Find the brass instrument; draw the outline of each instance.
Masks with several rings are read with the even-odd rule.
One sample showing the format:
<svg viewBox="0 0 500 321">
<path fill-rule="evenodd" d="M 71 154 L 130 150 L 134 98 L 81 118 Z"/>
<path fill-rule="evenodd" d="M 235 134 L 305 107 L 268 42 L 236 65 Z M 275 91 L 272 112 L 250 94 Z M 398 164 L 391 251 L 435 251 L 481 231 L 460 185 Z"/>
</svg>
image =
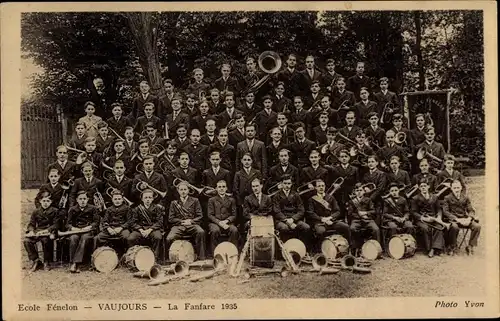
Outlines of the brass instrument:
<svg viewBox="0 0 500 321">
<path fill-rule="evenodd" d="M 101 211 L 106 210 L 107 208 L 103 197 L 101 193 L 96 189 L 96 191 L 94 194 L 94 205 Z"/>
<path fill-rule="evenodd" d="M 106 190 L 106 194 L 112 199 L 112 192 L 117 189 L 116 188 L 110 187 L 109 186 Z M 129 200 L 128 200 L 124 195 L 123 198 L 128 205 L 130 206 L 134 203 Z"/>
<path fill-rule="evenodd" d="M 452 223 L 447 223 L 443 222 L 440 218 L 430 217 L 426 215 L 423 215 L 423 217 L 426 217 L 432 220 L 430 221 L 426 221 L 423 219 L 420 220 L 425 223 L 432 228 L 436 229 L 441 231 L 445 229 L 447 230 L 450 228 L 451 224 Z"/>
<path fill-rule="evenodd" d="M 312 263 L 313 269 L 318 271 L 322 269 L 323 268 L 327 267 L 328 263 L 328 261 L 326 257 L 323 253 L 318 253 L 312 257 Z"/>
<path fill-rule="evenodd" d="M 338 109 L 331 108 L 335 111 L 338 112 L 341 110 L 348 110 L 351 108 L 347 105 L 349 102 L 349 100 L 344 100 L 341 104 Z"/>
<path fill-rule="evenodd" d="M 356 157 L 358 161 L 361 166 L 367 166 L 367 159 L 370 156 L 363 152 L 355 145 L 350 148 L 349 153 L 351 157 Z"/>
<path fill-rule="evenodd" d="M 85 151 L 77 149 L 78 148 L 74 148 L 67 145 L 64 145 L 66 149 L 80 154 L 85 153 L 86 153 Z"/>
<path fill-rule="evenodd" d="M 336 133 L 336 137 L 337 137 L 345 141 L 351 145 L 356 146 L 357 144 L 356 142 L 345 136 L 339 132 Z"/>
<path fill-rule="evenodd" d="M 431 153 L 428 151 L 426 147 L 422 147 L 418 150 L 417 155 L 417 159 L 420 160 L 426 157 L 427 157 L 433 161 L 437 162 L 440 166 L 444 161 L 445 160 L 438 158 L 440 157 L 435 156 Z"/>
<path fill-rule="evenodd" d="M 107 181 L 111 180 L 114 176 L 116 174 L 112 171 L 108 170 L 104 170 L 102 174 L 103 179 Z"/>
<path fill-rule="evenodd" d="M 159 162 L 159 167 L 160 169 L 163 173 L 172 172 L 176 167 L 174 163 L 167 157 L 164 157 L 160 163 Z M 171 169 L 167 168 L 169 167 L 173 168 Z"/>
<path fill-rule="evenodd" d="M 65 236 L 88 233 L 88 232 L 93 230 L 93 228 L 89 226 L 79 230 L 63 231 L 56 231 L 52 233 L 48 232 L 43 232 L 41 231 L 31 236 L 24 236 L 28 238 L 46 237 L 52 235 L 60 237 Z"/>
<path fill-rule="evenodd" d="M 187 219 L 185 218 L 190 217 L 190 213 L 183 207 L 179 204 L 177 200 L 173 200 L 171 204 L 176 208 L 184 219 Z"/>
<path fill-rule="evenodd" d="M 68 199 L 68 191 L 70 188 L 70 187 L 74 185 L 74 182 L 71 178 L 66 181 L 66 184 L 61 184 L 61 188 L 63 189 L 63 193 L 60 200 L 58 204 L 58 208 L 60 209 L 64 209 L 66 206 Z"/>
<path fill-rule="evenodd" d="M 375 141 L 372 137 L 373 136 L 367 136 L 366 138 L 366 142 L 368 146 L 369 146 L 373 149 L 375 146 L 375 150 L 380 150 L 381 148 Z"/>
<path fill-rule="evenodd" d="M 108 170 L 114 172 L 114 171 L 113 167 L 110 166 L 105 163 L 103 162 L 105 161 L 101 161 L 101 166 L 106 170 Z"/>
<path fill-rule="evenodd" d="M 184 183 L 188 186 L 189 189 L 197 193 L 201 195 L 205 188 L 203 187 L 199 188 L 193 185 L 192 185 L 188 182 L 187 181 L 176 177 L 173 181 L 173 185 L 176 189 L 177 188 L 179 184 Z"/>
<path fill-rule="evenodd" d="M 315 191 L 315 188 L 312 188 L 312 189 L 308 186 L 311 184 L 315 184 L 315 183 L 317 180 L 316 179 L 297 187 L 297 192 L 300 196 L 301 195 L 305 194 L 309 192 Z"/>
<path fill-rule="evenodd" d="M 136 172 L 139 173 L 145 173 L 144 168 L 144 167 L 143 163 L 138 163 L 136 166 Z"/>
<path fill-rule="evenodd" d="M 165 192 L 160 191 L 149 184 L 139 179 L 139 181 L 136 185 L 136 189 L 141 192 L 146 189 L 150 189 L 151 190 L 158 195 L 160 195 L 164 199 L 167 194 L 166 190 Z M 141 185 L 145 184 L 146 186 L 147 187 L 143 189 L 142 190 Z"/>
<path fill-rule="evenodd" d="M 412 198 L 416 192 L 417 192 L 419 188 L 418 189 L 418 184 L 416 184 L 407 191 L 405 191 L 405 197 L 408 199 Z"/>
<path fill-rule="evenodd" d="M 326 192 L 326 194 L 331 195 L 335 194 L 340 188 L 344 182 L 344 178 L 342 177 L 338 177 L 331 185 Z"/>
<path fill-rule="evenodd" d="M 244 92 L 246 93 L 250 92 L 254 92 L 261 88 L 265 83 L 269 81 L 272 75 L 278 72 L 281 68 L 282 64 L 282 60 L 276 52 L 270 51 L 265 51 L 259 55 L 258 60 L 258 66 L 266 75 L 259 80 L 255 82 L 247 88 Z"/>
<path fill-rule="evenodd" d="M 165 139 L 169 140 L 170 139 L 169 134 L 169 125 L 167 121 L 166 120 L 164 125 L 165 131 Z"/>
<path fill-rule="evenodd" d="M 394 142 L 399 145 L 404 144 L 402 143 L 407 144 L 406 139 L 407 138 L 405 133 L 401 131 L 401 132 L 396 133 Z"/>
<path fill-rule="evenodd" d="M 69 189 L 75 184 L 73 179 L 72 177 L 67 180 L 62 182 L 61 183 L 61 188 L 65 190 Z"/>
<path fill-rule="evenodd" d="M 408 186 L 406 185 L 402 184 L 397 187 L 400 189 L 400 193 Z M 390 197 L 390 192 L 384 195 L 380 197 L 383 199 L 386 199 Z M 418 189 L 418 185 L 416 185 L 417 187 Z"/>
<path fill-rule="evenodd" d="M 362 187 L 365 192 L 365 194 L 371 193 L 372 191 L 376 189 L 376 185 L 373 183 L 367 183 L 363 185 L 362 186 Z"/>
<path fill-rule="evenodd" d="M 394 112 L 394 104 L 390 102 L 389 102 L 385 104 L 380 118 L 380 123 L 383 124 L 387 124 L 391 123 L 391 119 Z M 387 110 L 390 109 L 391 111 Z"/>
<path fill-rule="evenodd" d="M 286 103 L 283 109 L 282 113 L 286 113 L 285 114 L 290 112 L 289 108 L 288 107 L 288 103 Z"/>
<path fill-rule="evenodd" d="M 108 128 L 112 133 L 113 134 L 118 138 L 121 140 L 125 141 L 125 139 L 118 134 L 115 130 L 112 129 L 114 128 L 109 127 Z"/>
<path fill-rule="evenodd" d="M 448 178 L 449 179 L 446 179 L 436 187 L 436 191 L 437 191 L 435 194 L 438 198 L 444 193 L 451 188 L 452 179 Z"/>
<path fill-rule="evenodd" d="M 236 124 L 236 120 L 234 119 L 230 119 L 230 120 L 226 126 L 227 127 L 225 127 L 228 132 L 233 130 L 236 129 L 237 125 Z"/>
<path fill-rule="evenodd" d="M 159 158 L 166 152 L 166 148 L 158 144 L 154 144 L 156 145 L 151 146 L 149 153 L 151 155 L 157 158 Z M 158 153 L 155 153 L 156 152 Z"/>
<path fill-rule="evenodd" d="M 270 197 L 272 197 L 278 193 L 278 192 L 282 190 L 282 184 L 283 183 L 279 182 L 268 188 L 267 193 Z"/>
</svg>

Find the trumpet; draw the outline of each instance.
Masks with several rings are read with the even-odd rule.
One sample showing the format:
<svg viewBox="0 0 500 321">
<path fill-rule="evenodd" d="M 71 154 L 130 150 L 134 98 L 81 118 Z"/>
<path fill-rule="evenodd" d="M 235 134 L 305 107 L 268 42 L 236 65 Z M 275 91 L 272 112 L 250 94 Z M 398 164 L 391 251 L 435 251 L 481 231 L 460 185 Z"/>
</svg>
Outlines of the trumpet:
<svg viewBox="0 0 500 321">
<path fill-rule="evenodd" d="M 394 104 L 390 102 L 389 102 L 385 104 L 381 115 L 380 122 L 382 124 L 386 124 L 391 122 L 391 119 L 394 112 Z"/>
<path fill-rule="evenodd" d="M 283 187 L 280 181 L 279 183 L 277 183 L 268 188 L 267 193 L 270 197 L 274 196 L 275 195 L 280 191 L 281 191 Z"/>
<path fill-rule="evenodd" d="M 406 144 L 406 138 L 407 138 L 405 133 L 403 132 L 398 132 L 395 137 L 395 138 L 394 142 L 399 145 L 404 144 L 402 143 Z"/>
<path fill-rule="evenodd" d="M 345 136 L 339 132 L 337 132 L 336 137 L 337 137 L 344 140 L 345 141 L 350 144 L 354 146 L 358 145 L 357 144 L 356 142 L 346 136 Z"/>
<path fill-rule="evenodd" d="M 160 170 L 164 173 L 171 172 L 176 168 L 175 164 L 167 157 L 166 157 L 160 162 L 159 166 Z"/>
<path fill-rule="evenodd" d="M 314 184 L 317 180 L 316 179 L 297 187 L 297 193 L 300 195 L 306 194 L 306 193 L 314 191 L 315 190 L 314 186 L 313 188 L 310 188 L 309 184 L 310 185 Z"/>
<path fill-rule="evenodd" d="M 237 125 L 236 124 L 236 120 L 234 119 L 230 119 L 230 120 L 226 126 L 226 128 L 225 126 L 227 132 L 229 132 L 235 129 L 236 129 Z"/>
<path fill-rule="evenodd" d="M 372 136 L 367 136 L 366 138 L 366 142 L 368 146 L 372 147 L 372 150 L 374 146 L 376 150 L 378 150 L 382 148 L 377 144 L 376 143 L 374 139 L 373 140 Z"/>
<path fill-rule="evenodd" d="M 159 195 L 164 199 L 167 194 L 166 190 L 165 192 L 160 191 L 149 184 L 148 183 L 141 180 L 139 180 L 139 181 L 136 185 L 136 189 L 141 192 L 146 189 L 150 189 L 151 190 L 155 193 Z M 145 188 L 141 188 L 142 184 L 143 186 L 145 183 L 146 187 Z"/>
<path fill-rule="evenodd" d="M 427 157 L 436 162 L 440 165 L 445 161 L 443 160 L 429 152 L 426 147 L 422 147 L 418 150 L 417 155 L 417 159 L 420 160 L 426 157 Z"/>
<path fill-rule="evenodd" d="M 328 189 L 326 193 L 326 194 L 331 195 L 335 194 L 340 188 L 344 182 L 344 178 L 342 177 L 338 177 L 331 185 Z"/>
<path fill-rule="evenodd" d="M 355 157 L 357 156 L 358 161 L 362 166 L 366 166 L 367 164 L 367 159 L 370 156 L 360 150 L 357 146 L 352 146 L 349 151 L 349 153 L 351 157 Z"/>
<path fill-rule="evenodd" d="M 111 186 L 106 189 L 106 193 L 112 200 L 112 192 L 117 189 Z M 133 203 L 124 196 L 123 197 L 123 198 L 128 205 L 131 206 Z"/>
</svg>

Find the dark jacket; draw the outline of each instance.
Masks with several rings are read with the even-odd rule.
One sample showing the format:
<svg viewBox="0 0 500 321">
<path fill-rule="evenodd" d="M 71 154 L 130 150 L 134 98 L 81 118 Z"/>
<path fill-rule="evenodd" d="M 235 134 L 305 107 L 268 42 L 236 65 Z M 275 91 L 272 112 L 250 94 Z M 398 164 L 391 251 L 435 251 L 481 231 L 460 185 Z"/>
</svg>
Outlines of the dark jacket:
<svg viewBox="0 0 500 321">
<path fill-rule="evenodd" d="M 228 223 L 234 223 L 236 219 L 236 202 L 234 198 L 227 196 L 223 198 L 218 195 L 217 196 L 211 197 L 208 202 L 207 213 L 208 219 L 209 217 L 210 222 L 217 224 L 221 221 L 228 219 Z"/>
</svg>

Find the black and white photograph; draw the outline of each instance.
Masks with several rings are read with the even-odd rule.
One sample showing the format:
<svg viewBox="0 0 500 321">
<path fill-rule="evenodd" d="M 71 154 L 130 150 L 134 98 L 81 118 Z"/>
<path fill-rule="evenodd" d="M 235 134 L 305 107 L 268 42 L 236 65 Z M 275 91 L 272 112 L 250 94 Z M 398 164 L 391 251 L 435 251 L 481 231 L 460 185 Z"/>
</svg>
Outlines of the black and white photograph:
<svg viewBox="0 0 500 321">
<path fill-rule="evenodd" d="M 3 237 L 3 248 L 17 242 L 9 267 L 19 276 L 19 294 L 11 310 L 16 318 L 31 318 L 39 310 L 52 318 L 65 313 L 108 313 L 106 318 L 142 318 L 157 312 L 164 318 L 199 318 L 195 311 L 210 313 L 207 318 L 237 317 L 239 308 L 246 317 L 261 318 L 251 299 L 287 299 L 274 302 L 274 317 L 293 317 L 288 313 L 280 314 L 279 305 L 291 299 L 346 299 L 386 299 L 435 298 L 423 307 L 432 315 L 498 315 L 498 180 L 496 150 L 496 117 L 486 133 L 487 112 L 497 113 L 496 71 L 485 57 L 496 60 L 496 46 L 488 57 L 484 46 L 492 35 L 484 23 L 496 6 L 438 9 L 413 3 L 412 8 L 398 10 L 383 2 L 383 11 L 363 2 L 314 6 L 260 9 L 260 3 L 226 6 L 220 1 L 210 10 L 155 3 L 151 10 L 135 2 L 133 9 L 88 4 L 87 10 L 72 10 L 68 7 L 20 11 L 18 23 L 19 95 L 11 109 L 18 131 L 1 135 L 20 135 L 16 148 L 7 150 L 2 141 L 2 174 L 18 174 L 15 185 L 2 185 L 17 197 L 16 211 L 3 213 L 2 227 L 8 226 L 13 239 Z M 378 316 L 382 308 L 366 300 L 358 317 L 369 315 L 369 304 Z M 14 171 L 3 162 L 12 155 L 19 163 Z M 331 312 L 323 304 L 323 316 L 347 315 L 347 311 Z M 315 315 L 304 303 L 300 315 Z M 493 80 L 485 81 L 488 68 Z"/>
</svg>

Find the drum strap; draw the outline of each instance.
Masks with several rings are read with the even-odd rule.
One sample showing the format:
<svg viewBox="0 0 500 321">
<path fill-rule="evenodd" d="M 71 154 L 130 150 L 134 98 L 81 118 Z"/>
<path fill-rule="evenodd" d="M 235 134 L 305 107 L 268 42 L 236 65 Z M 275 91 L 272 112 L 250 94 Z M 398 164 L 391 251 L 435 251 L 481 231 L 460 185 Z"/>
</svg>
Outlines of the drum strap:
<svg viewBox="0 0 500 321">
<path fill-rule="evenodd" d="M 330 204 L 327 201 L 323 199 L 318 199 L 320 198 L 313 197 L 312 199 L 314 200 L 323 206 L 325 209 L 330 210 L 331 210 Z"/>
<path fill-rule="evenodd" d="M 141 204 L 138 206 L 139 210 L 139 211 L 143 216 L 146 220 L 149 225 L 152 225 L 152 222 L 148 214 L 147 215 L 147 211 L 145 207 Z"/>
</svg>

